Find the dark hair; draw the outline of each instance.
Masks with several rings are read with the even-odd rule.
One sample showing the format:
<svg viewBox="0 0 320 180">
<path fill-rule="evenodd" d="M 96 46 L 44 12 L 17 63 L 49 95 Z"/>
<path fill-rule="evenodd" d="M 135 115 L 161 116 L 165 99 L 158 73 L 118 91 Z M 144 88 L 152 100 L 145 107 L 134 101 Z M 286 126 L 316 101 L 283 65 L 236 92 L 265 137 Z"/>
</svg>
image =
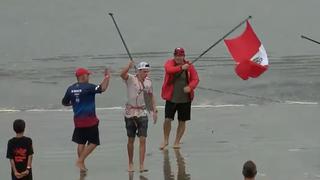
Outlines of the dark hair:
<svg viewBox="0 0 320 180">
<path fill-rule="evenodd" d="M 255 163 L 252 161 L 250 160 L 244 163 L 242 173 L 245 178 L 253 178 L 255 177 L 257 173 L 257 169 Z"/>
<path fill-rule="evenodd" d="M 25 130 L 25 121 L 21 119 L 16 119 L 13 124 L 13 128 L 16 133 L 23 133 Z"/>
</svg>

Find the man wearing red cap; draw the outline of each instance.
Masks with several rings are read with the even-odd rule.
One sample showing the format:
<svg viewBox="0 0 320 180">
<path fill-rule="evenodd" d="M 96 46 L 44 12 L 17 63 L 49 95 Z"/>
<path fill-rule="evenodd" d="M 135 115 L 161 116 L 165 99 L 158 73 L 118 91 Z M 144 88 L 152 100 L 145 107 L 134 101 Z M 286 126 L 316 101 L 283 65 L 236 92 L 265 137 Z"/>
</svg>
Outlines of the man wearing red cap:
<svg viewBox="0 0 320 180">
<path fill-rule="evenodd" d="M 78 82 L 70 86 L 67 90 L 62 100 L 62 104 L 66 106 L 72 106 L 74 114 L 74 123 L 75 127 L 74 132 L 72 137 L 72 141 L 78 144 L 77 151 L 78 155 L 78 159 L 76 163 L 82 173 L 87 171 L 85 164 L 85 160 L 100 143 L 98 126 L 99 120 L 96 115 L 95 108 L 95 94 L 104 92 L 107 88 L 109 83 L 110 75 L 109 71 L 106 69 L 104 74 L 104 78 L 100 84 L 101 85 L 96 85 L 89 83 L 89 79 L 90 71 L 84 68 L 78 68 L 75 73 Z"/>
<path fill-rule="evenodd" d="M 199 82 L 197 71 L 191 63 L 185 59 L 185 52 L 183 48 L 176 48 L 174 51 L 174 58 L 167 60 L 164 66 L 165 70 L 165 75 L 161 94 L 162 98 L 166 101 L 165 106 L 165 120 L 163 126 L 164 135 L 164 139 L 161 145 L 160 144 L 160 149 L 164 149 L 168 145 L 171 128 L 171 120 L 173 122 L 176 111 L 178 112 L 178 124 L 175 141 L 173 147 L 173 148 L 180 149 L 180 141 L 184 133 L 186 126 L 186 121 L 191 120 L 191 103 L 194 97 L 194 90 L 197 86 Z"/>
</svg>

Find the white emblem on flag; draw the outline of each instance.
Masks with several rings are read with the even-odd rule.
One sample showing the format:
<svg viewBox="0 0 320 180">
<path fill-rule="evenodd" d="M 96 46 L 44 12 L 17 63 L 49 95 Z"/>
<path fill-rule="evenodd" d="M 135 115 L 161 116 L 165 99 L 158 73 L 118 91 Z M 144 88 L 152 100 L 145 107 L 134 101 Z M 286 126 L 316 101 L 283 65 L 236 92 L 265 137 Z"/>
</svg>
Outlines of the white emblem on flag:
<svg viewBox="0 0 320 180">
<path fill-rule="evenodd" d="M 259 48 L 259 50 L 251 59 L 251 61 L 256 62 L 256 63 L 264 66 L 264 65 L 268 65 L 268 59 L 266 51 L 262 44 L 261 45 Z"/>
</svg>

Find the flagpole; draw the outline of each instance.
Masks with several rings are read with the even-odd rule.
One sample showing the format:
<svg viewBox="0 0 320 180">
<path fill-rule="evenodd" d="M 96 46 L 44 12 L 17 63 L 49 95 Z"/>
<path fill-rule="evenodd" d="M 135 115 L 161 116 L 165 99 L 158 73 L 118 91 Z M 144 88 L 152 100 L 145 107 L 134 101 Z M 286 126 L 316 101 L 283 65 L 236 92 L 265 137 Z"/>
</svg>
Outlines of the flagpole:
<svg viewBox="0 0 320 180">
<path fill-rule="evenodd" d="M 214 47 L 222 41 L 228 36 L 232 33 L 242 25 L 248 20 L 252 18 L 252 16 L 248 16 L 247 18 L 240 23 L 226 34 L 216 42 L 207 49 L 202 53 L 195 59 L 191 62 L 191 64 L 195 63 L 197 61 L 205 54 Z"/>
<path fill-rule="evenodd" d="M 317 41 L 307 37 L 303 35 L 301 35 L 301 38 L 306 39 L 315 43 L 320 44 L 320 42 Z"/>
<path fill-rule="evenodd" d="M 245 20 L 241 21 L 240 23 L 227 33 L 221 38 L 217 41 L 204 51 L 196 58 L 190 63 L 193 64 L 196 62 L 204 55 L 214 47 L 222 41 L 228 36 L 232 33 L 242 25 L 248 20 L 252 18 L 252 16 L 248 16 Z M 185 70 L 182 71 L 176 76 L 172 79 L 171 83 L 174 83 L 181 75 Z"/>
</svg>

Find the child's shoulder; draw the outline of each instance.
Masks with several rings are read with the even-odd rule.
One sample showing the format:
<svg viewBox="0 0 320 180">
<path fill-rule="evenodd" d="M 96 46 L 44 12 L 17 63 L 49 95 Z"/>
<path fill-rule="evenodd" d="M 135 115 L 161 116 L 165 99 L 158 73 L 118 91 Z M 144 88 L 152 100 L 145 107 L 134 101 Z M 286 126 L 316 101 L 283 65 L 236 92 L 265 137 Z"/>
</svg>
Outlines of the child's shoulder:
<svg viewBox="0 0 320 180">
<path fill-rule="evenodd" d="M 15 141 L 15 137 L 12 137 L 12 138 L 8 140 L 8 144 L 14 142 Z"/>
<path fill-rule="evenodd" d="M 24 136 L 25 140 L 30 141 L 32 142 L 32 138 L 30 137 Z"/>
<path fill-rule="evenodd" d="M 7 141 L 9 142 L 7 143 L 14 143 L 18 141 L 22 141 L 20 140 L 25 141 L 32 142 L 32 139 L 29 137 L 23 136 L 22 138 L 13 137 Z"/>
</svg>

